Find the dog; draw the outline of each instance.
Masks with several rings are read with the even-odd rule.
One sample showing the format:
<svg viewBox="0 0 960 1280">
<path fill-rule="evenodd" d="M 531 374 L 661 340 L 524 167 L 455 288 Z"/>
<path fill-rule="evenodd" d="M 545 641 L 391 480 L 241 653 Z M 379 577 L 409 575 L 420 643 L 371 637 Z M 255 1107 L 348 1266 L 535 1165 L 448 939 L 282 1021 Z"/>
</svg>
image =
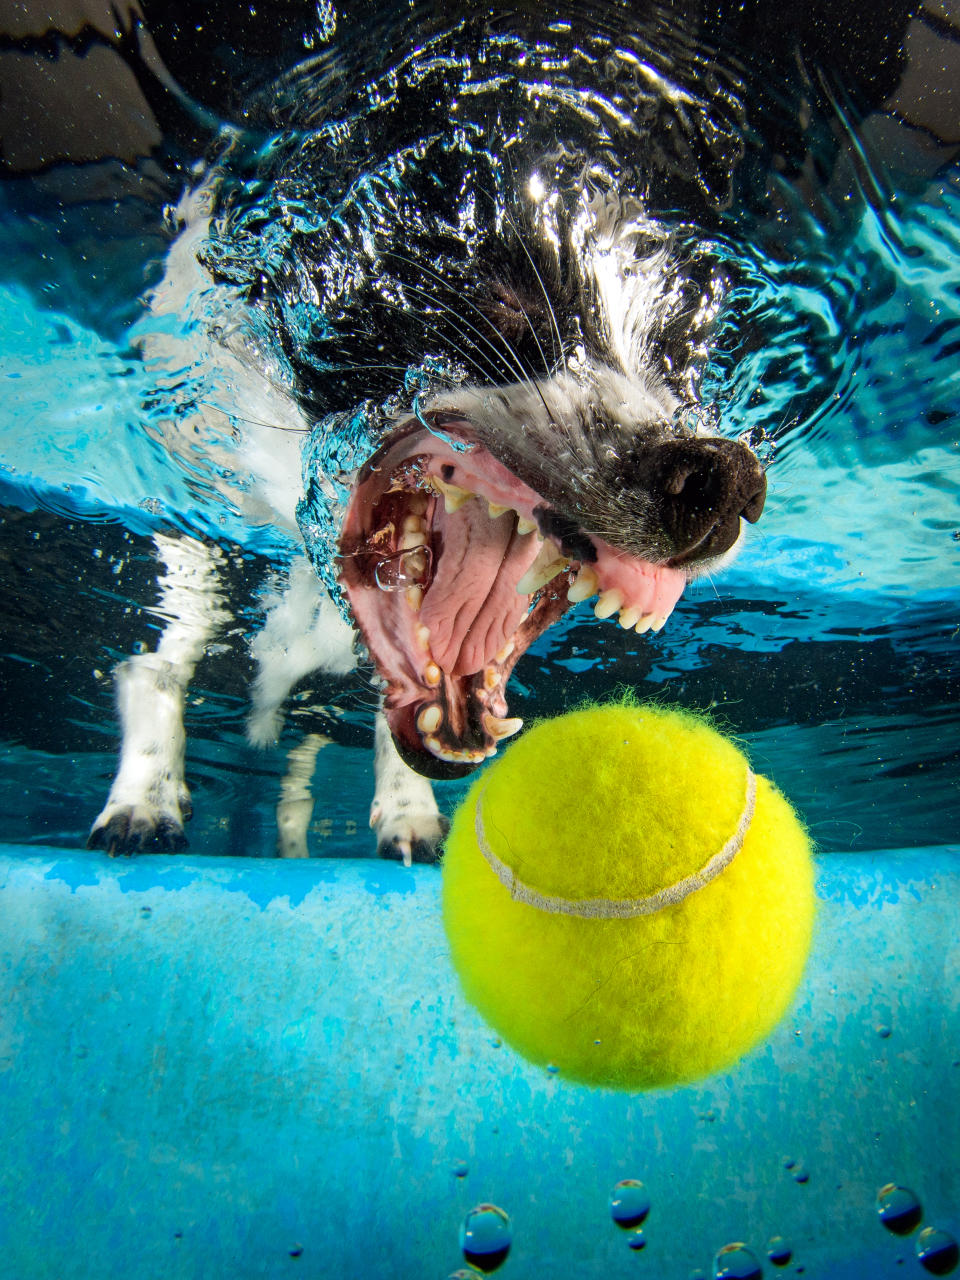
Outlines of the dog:
<svg viewBox="0 0 960 1280">
<path fill-rule="evenodd" d="M 218 153 L 176 207 L 176 238 L 135 339 L 157 390 L 144 423 L 165 449 L 248 522 L 269 524 L 298 542 L 284 590 L 274 593 L 251 649 L 258 663 L 248 731 L 256 743 L 275 739 L 289 689 L 310 670 L 347 674 L 362 648 L 374 663 L 379 690 L 372 817 L 381 856 L 436 861 L 445 829 L 429 781 L 469 774 L 522 727 L 507 705 L 509 674 L 531 643 L 572 605 L 595 598 L 594 613 L 640 633 L 662 628 L 689 581 L 726 564 L 764 507 L 766 471 L 749 444 L 717 434 L 698 398 L 697 373 L 725 281 L 681 219 L 657 216 L 656 200 L 682 187 L 715 209 L 728 199 L 735 163 L 718 161 L 714 99 L 666 82 L 649 28 L 587 58 L 590 38 L 524 10 L 451 21 L 434 16 L 413 30 L 399 11 L 386 44 L 368 64 L 336 43 L 251 97 L 249 133 L 227 128 Z M 214 541 L 176 530 L 156 534 L 164 625 L 155 652 L 131 655 L 115 674 L 122 741 L 118 773 L 87 843 L 113 853 L 182 849 L 191 802 L 184 774 L 183 700 L 199 657 L 232 615 L 217 571 L 222 555 Z M 305 742 L 285 781 L 280 813 L 280 853 L 305 855 L 310 776 L 320 740 Z"/>
</svg>

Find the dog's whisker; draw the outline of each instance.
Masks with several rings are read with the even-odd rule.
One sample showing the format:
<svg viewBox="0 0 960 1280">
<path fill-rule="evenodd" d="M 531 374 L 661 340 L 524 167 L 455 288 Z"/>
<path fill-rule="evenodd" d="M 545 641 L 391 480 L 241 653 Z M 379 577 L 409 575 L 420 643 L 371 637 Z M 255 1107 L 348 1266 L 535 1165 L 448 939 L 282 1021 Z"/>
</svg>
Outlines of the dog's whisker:
<svg viewBox="0 0 960 1280">
<path fill-rule="evenodd" d="M 449 321 L 456 331 L 462 334 L 466 331 L 473 334 L 493 356 L 502 363 L 501 374 L 505 372 L 508 378 L 515 376 L 517 370 L 511 369 L 510 362 L 504 358 L 504 353 L 470 322 L 441 299 L 414 285 L 406 285 L 411 292 L 420 294 L 431 302 L 448 317 Z M 460 347 L 457 352 L 463 356 L 465 364 L 471 363 L 467 350 Z M 497 373 L 496 365 L 491 363 L 487 368 L 487 372 Z M 476 372 L 483 372 L 478 364 Z M 523 377 L 522 367 L 519 371 Z"/>
<path fill-rule="evenodd" d="M 427 295 L 432 297 L 438 306 L 443 306 L 450 316 L 465 323 L 481 342 L 501 360 L 505 354 L 513 359 L 503 362 L 509 376 L 518 376 L 521 381 L 528 377 L 517 355 L 507 343 L 505 352 L 485 334 L 434 295 Z M 498 339 L 502 336 L 493 321 L 469 298 L 462 298 L 458 300 L 476 314 L 479 318 Z M 442 276 L 428 265 L 418 264 L 406 255 L 394 250 L 390 255 L 418 267 L 425 275 L 434 277 L 442 286 L 446 284 Z M 509 367 L 511 363 L 516 367 L 512 373 Z"/>
</svg>

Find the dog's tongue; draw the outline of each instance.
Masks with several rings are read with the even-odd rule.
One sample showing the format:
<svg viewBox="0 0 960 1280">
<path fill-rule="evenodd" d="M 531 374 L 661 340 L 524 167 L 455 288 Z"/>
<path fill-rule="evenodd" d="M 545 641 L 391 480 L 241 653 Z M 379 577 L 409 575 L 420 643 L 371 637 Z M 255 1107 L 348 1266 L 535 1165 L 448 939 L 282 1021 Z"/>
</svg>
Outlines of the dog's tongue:
<svg viewBox="0 0 960 1280">
<path fill-rule="evenodd" d="M 518 594 L 515 586 L 536 558 L 541 542 L 535 534 L 518 535 L 515 520 L 510 512 L 491 520 L 479 501 L 473 498 L 451 514 L 440 509 L 436 529 L 443 552 L 435 557 L 436 573 L 423 601 L 418 621 L 430 631 L 430 648 L 436 662 L 451 676 L 470 676 L 482 670 L 512 637 L 530 604 L 530 596 Z"/>
</svg>

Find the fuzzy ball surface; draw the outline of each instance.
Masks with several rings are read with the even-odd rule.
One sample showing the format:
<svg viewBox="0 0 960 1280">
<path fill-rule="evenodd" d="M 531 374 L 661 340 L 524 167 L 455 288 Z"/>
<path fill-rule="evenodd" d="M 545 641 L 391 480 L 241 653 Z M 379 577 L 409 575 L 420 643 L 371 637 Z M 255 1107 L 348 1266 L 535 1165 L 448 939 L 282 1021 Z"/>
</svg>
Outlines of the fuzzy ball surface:
<svg viewBox="0 0 960 1280">
<path fill-rule="evenodd" d="M 606 705 L 582 709 L 534 726 L 477 779 L 454 817 L 443 862 L 443 916 L 453 962 L 466 996 L 503 1038 L 528 1059 L 583 1083 L 630 1089 L 670 1086 L 697 1080 L 729 1065 L 768 1035 L 791 1005 L 809 953 L 814 915 L 814 873 L 809 838 L 792 807 L 767 779 L 756 776 L 751 810 L 749 764 L 738 748 L 701 716 L 652 706 Z"/>
</svg>

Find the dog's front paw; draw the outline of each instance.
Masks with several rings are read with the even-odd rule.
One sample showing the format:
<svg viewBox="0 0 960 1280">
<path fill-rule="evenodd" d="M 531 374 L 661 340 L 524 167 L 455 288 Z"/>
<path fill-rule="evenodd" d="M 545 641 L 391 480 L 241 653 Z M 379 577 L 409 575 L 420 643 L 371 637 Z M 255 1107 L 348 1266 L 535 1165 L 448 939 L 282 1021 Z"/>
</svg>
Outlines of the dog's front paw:
<svg viewBox="0 0 960 1280">
<path fill-rule="evenodd" d="M 168 812 L 161 812 L 147 805 L 109 803 L 93 824 L 86 843 L 87 848 L 104 850 L 112 856 L 146 853 L 179 852 L 188 846 L 181 819 Z M 189 804 L 183 817 L 189 817 Z"/>
<path fill-rule="evenodd" d="M 442 843 L 449 828 L 449 821 L 433 807 L 426 809 L 401 808 L 390 811 L 375 802 L 371 811 L 370 824 L 377 836 L 377 853 L 379 857 L 401 861 L 408 867 L 413 863 L 435 863 L 440 860 Z"/>
</svg>

